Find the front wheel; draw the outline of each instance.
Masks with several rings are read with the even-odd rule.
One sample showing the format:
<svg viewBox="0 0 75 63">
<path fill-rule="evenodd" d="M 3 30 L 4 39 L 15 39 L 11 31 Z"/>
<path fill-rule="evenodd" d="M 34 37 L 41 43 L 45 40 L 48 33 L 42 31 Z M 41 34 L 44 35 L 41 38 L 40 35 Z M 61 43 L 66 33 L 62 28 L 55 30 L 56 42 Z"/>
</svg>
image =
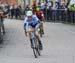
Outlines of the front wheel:
<svg viewBox="0 0 75 63">
<path fill-rule="evenodd" d="M 37 49 L 38 55 L 41 56 L 40 51 L 40 49 Z"/>
<path fill-rule="evenodd" d="M 35 49 L 33 49 L 34 54 L 35 58 L 38 58 L 37 50 Z"/>
</svg>

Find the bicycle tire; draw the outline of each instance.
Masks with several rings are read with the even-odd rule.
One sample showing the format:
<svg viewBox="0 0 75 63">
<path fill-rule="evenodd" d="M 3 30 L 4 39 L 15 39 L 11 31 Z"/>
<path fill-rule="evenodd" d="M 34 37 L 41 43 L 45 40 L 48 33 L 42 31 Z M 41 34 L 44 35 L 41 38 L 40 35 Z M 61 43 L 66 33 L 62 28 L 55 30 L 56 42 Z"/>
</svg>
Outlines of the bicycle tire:
<svg viewBox="0 0 75 63">
<path fill-rule="evenodd" d="M 37 49 L 38 55 L 41 56 L 40 51 L 41 50 Z"/>
<path fill-rule="evenodd" d="M 31 49 L 33 49 L 34 57 L 37 58 L 38 58 L 39 55 L 40 57 L 40 52 L 38 40 L 36 36 L 32 39 L 33 48 Z"/>
<path fill-rule="evenodd" d="M 38 58 L 37 51 L 36 49 L 33 49 L 34 57 L 37 58 Z"/>
<path fill-rule="evenodd" d="M 34 57 L 37 58 L 38 56 L 38 54 L 36 53 L 38 53 L 36 45 L 37 43 L 36 42 L 36 38 L 34 38 L 33 41 L 33 49 Z"/>
</svg>

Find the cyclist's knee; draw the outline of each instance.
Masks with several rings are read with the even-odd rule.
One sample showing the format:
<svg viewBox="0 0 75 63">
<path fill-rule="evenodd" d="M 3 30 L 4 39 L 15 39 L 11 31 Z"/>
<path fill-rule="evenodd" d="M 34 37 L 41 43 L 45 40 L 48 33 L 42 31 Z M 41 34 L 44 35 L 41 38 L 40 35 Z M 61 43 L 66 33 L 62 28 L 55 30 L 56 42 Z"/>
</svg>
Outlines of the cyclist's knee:
<svg viewBox="0 0 75 63">
<path fill-rule="evenodd" d="M 36 30 L 36 35 L 39 36 L 39 32 L 40 31 Z"/>
<path fill-rule="evenodd" d="M 28 33 L 31 33 L 32 30 L 29 28 L 27 30 Z"/>
</svg>

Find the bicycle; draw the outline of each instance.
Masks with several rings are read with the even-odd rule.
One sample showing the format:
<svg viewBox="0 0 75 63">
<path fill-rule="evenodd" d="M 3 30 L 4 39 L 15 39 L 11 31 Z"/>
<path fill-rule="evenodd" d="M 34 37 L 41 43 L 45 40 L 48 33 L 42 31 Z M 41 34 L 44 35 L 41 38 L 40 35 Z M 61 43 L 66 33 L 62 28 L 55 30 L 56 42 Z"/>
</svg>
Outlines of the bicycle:
<svg viewBox="0 0 75 63">
<path fill-rule="evenodd" d="M 33 47 L 32 47 L 35 59 L 36 58 L 38 58 L 38 56 L 41 56 L 40 51 L 40 46 L 38 42 L 38 40 L 35 33 L 35 29 L 34 28 L 31 32 L 32 43 Z"/>
</svg>

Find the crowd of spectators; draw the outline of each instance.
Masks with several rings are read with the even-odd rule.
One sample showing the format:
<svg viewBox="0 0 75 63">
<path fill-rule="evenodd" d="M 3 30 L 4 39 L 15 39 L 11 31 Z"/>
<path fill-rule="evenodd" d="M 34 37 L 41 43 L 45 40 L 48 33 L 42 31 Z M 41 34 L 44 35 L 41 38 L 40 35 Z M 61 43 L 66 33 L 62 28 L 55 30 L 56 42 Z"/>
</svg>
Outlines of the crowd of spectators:
<svg viewBox="0 0 75 63">
<path fill-rule="evenodd" d="M 21 19 L 21 18 L 24 18 L 24 17 L 27 11 L 31 9 L 35 10 L 36 5 L 39 5 L 41 9 L 43 11 L 46 21 L 62 21 L 62 22 L 71 22 L 74 23 L 75 22 L 75 4 L 72 4 L 70 5 L 70 1 L 68 2 L 66 4 L 62 2 L 61 4 L 60 2 L 57 1 L 56 2 L 53 2 L 53 1 L 46 1 L 46 2 L 41 2 L 41 3 L 39 2 L 38 4 L 36 4 L 36 0 L 33 5 L 31 6 L 28 4 L 26 6 L 24 6 L 25 8 L 21 7 L 21 5 L 12 5 L 12 6 L 10 6 L 9 5 L 6 7 L 6 10 L 7 12 L 6 13 L 8 14 L 9 18 L 12 18 L 13 19 L 13 18 L 16 18 L 16 19 Z M 32 8 L 31 8 L 32 7 Z"/>
</svg>

